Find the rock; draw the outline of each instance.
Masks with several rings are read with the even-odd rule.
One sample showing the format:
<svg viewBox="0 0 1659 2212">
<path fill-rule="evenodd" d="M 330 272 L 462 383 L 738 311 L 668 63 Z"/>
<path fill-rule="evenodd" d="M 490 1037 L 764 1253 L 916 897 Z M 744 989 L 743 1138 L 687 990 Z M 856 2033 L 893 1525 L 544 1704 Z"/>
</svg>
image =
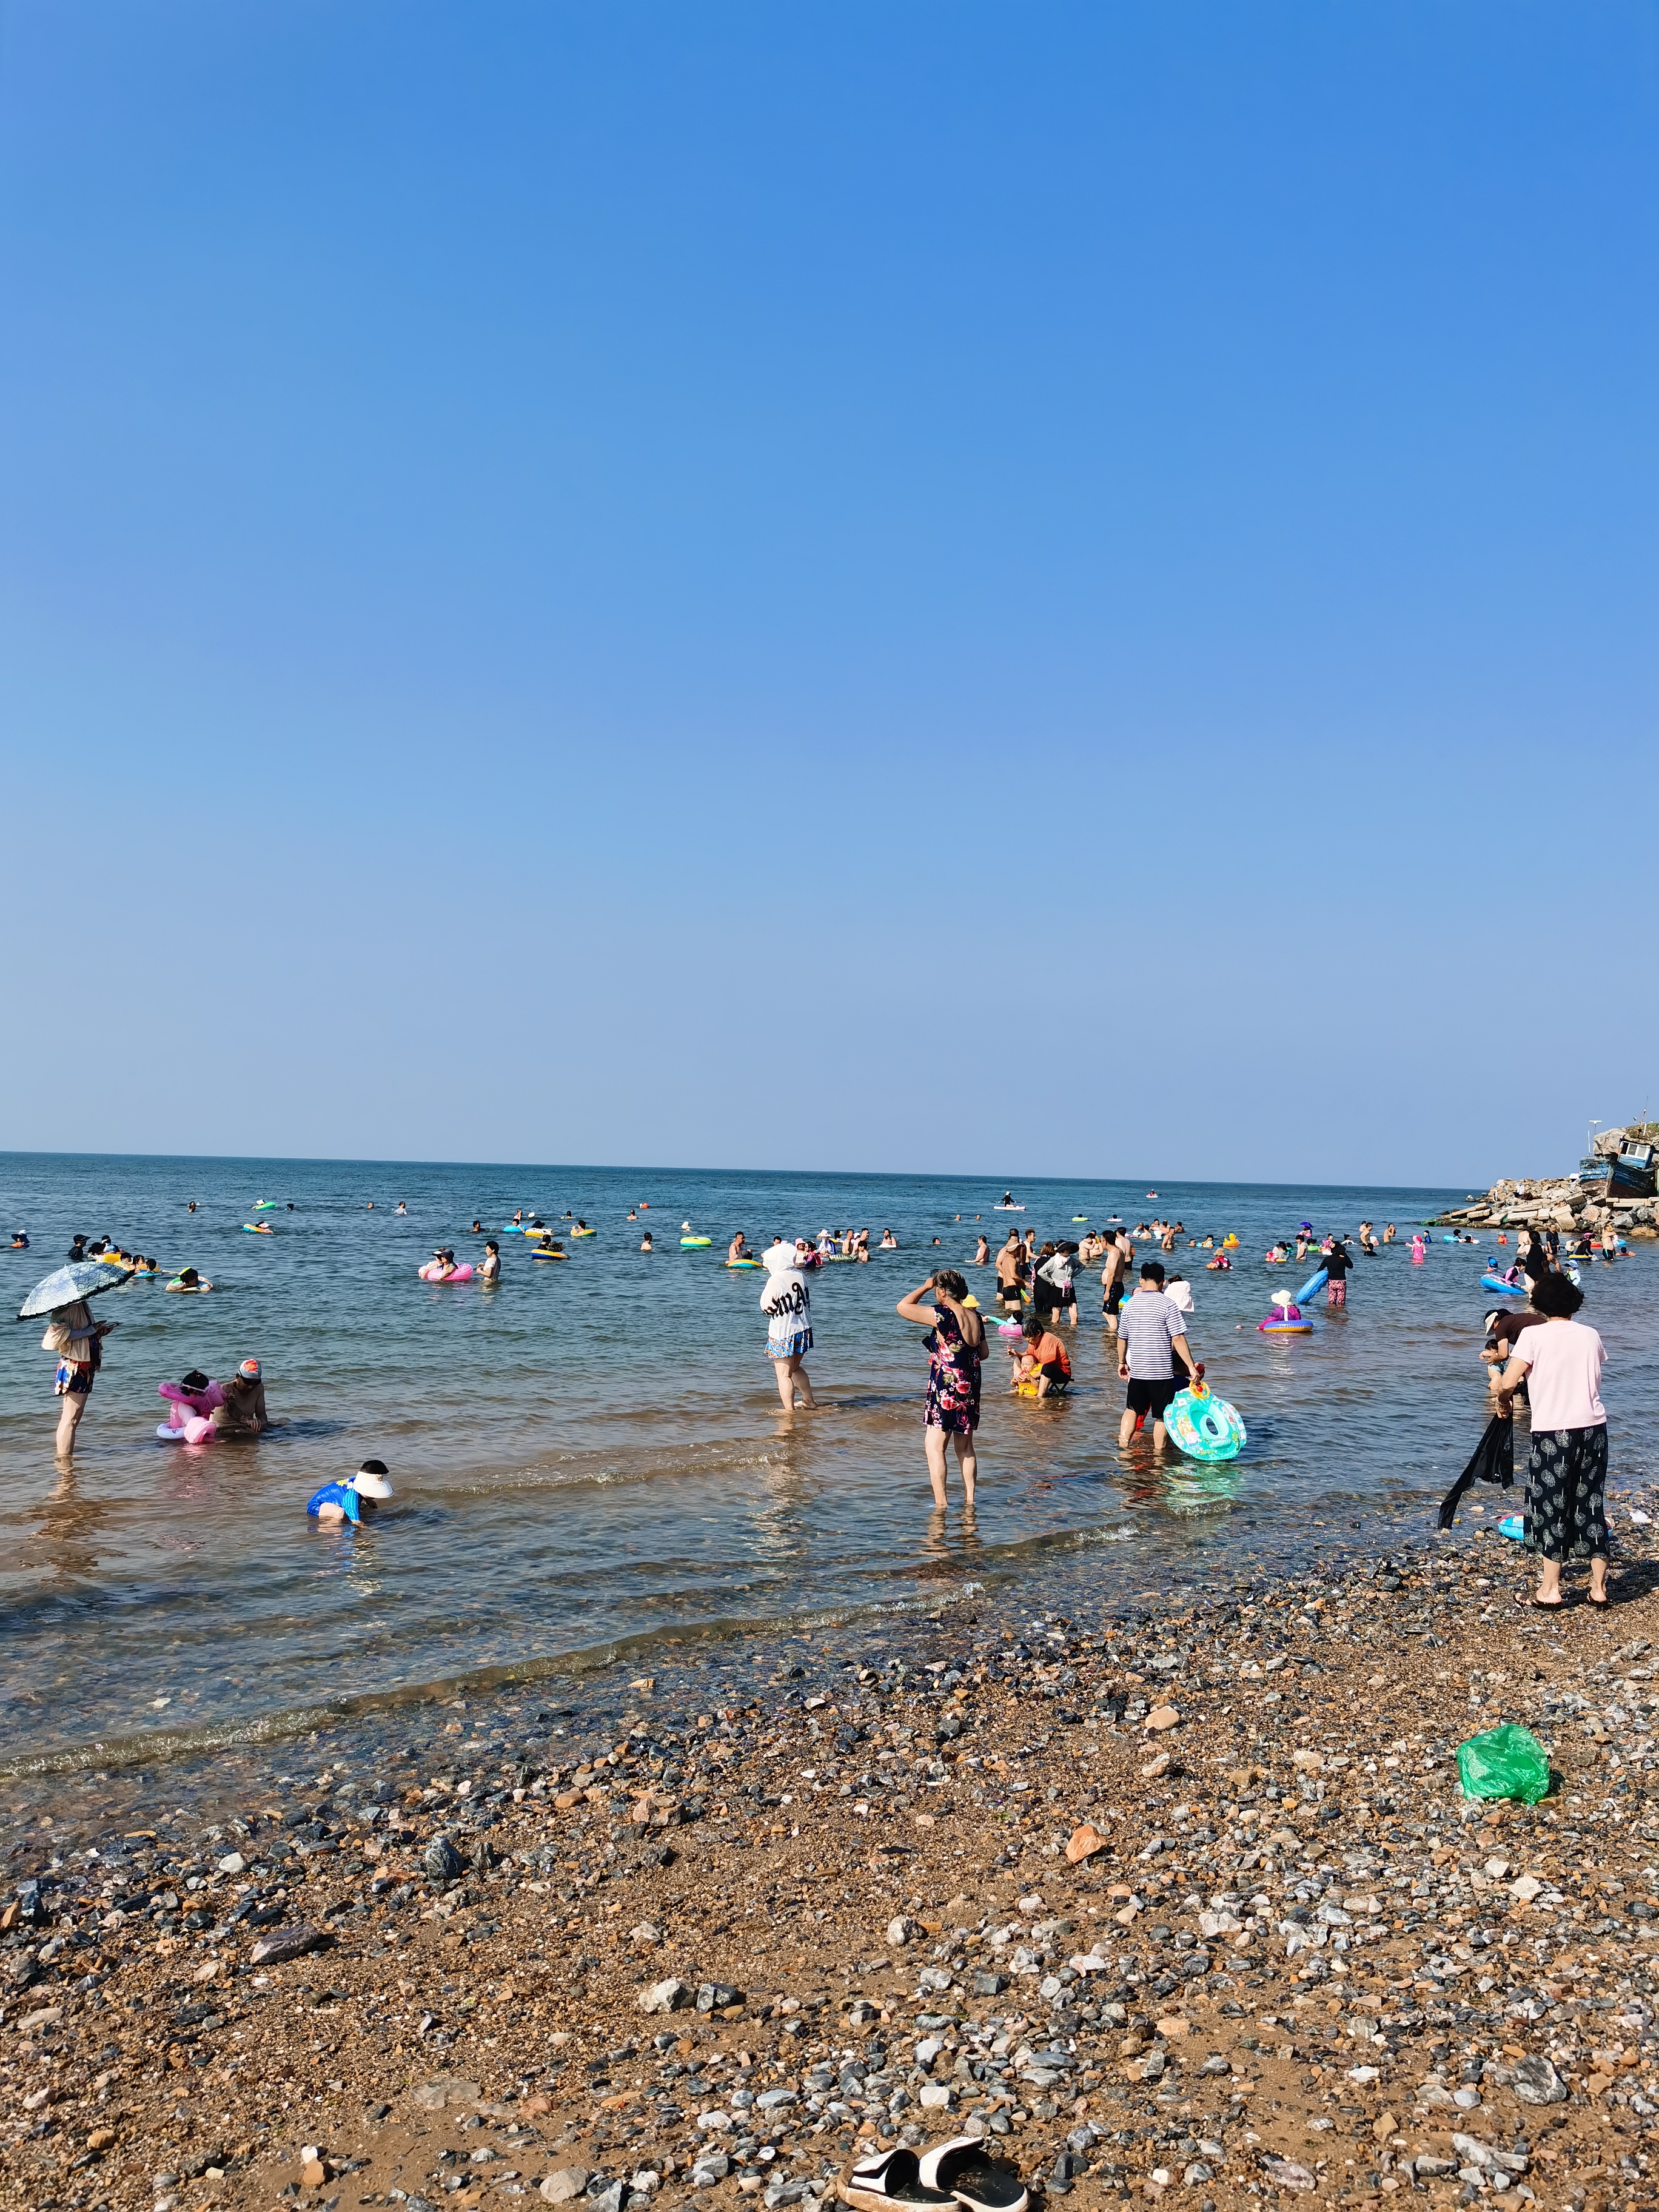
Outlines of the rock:
<svg viewBox="0 0 1659 2212">
<path fill-rule="evenodd" d="M 464 1863 L 453 1843 L 445 1837 L 436 1837 L 430 1842 L 424 1855 L 423 1866 L 428 1880 L 434 1884 L 448 1884 L 458 1879 L 464 1870 Z"/>
<path fill-rule="evenodd" d="M 894 1917 L 887 1925 L 884 1939 L 890 1947 L 901 1948 L 911 1942 L 919 1931 L 915 1922 L 906 1916 Z"/>
<path fill-rule="evenodd" d="M 629 1931 L 630 1941 L 647 1946 L 655 1946 L 663 1941 L 662 1929 L 647 1920 L 639 1923 Z"/>
<path fill-rule="evenodd" d="M 289 1928 L 275 1929 L 257 1938 L 249 1955 L 252 1964 L 283 1963 L 333 1944 L 333 1935 L 303 1922 Z"/>
<path fill-rule="evenodd" d="M 217 1860 L 217 1869 L 222 1874 L 233 1876 L 244 1871 L 246 1862 L 239 1852 L 234 1851 Z"/>
<path fill-rule="evenodd" d="M 1162 1732 L 1177 1725 L 1182 1718 L 1179 1710 L 1172 1705 L 1164 1705 L 1154 1708 L 1149 1712 L 1144 1723 L 1146 1729 L 1154 1731 Z"/>
<path fill-rule="evenodd" d="M 1315 2176 L 1303 2166 L 1288 2159 L 1266 2156 L 1262 2160 L 1263 2169 L 1270 2179 L 1281 2188 L 1297 2191 L 1312 2191 L 1316 2185 Z"/>
<path fill-rule="evenodd" d="M 416 2087 L 411 2094 L 413 2102 L 422 2110 L 470 2109 L 480 2100 L 479 2085 L 444 2073 Z"/>
<path fill-rule="evenodd" d="M 734 1985 L 715 1983 L 704 1983 L 698 1986 L 696 1996 L 696 2009 L 702 2014 L 721 2012 L 745 2002 L 744 1992 Z"/>
<path fill-rule="evenodd" d="M 730 2160 L 725 2151 L 717 2151 L 710 2155 L 700 2156 L 693 2167 L 690 2184 L 694 2189 L 708 2187 L 725 2179 L 730 2171 Z"/>
<path fill-rule="evenodd" d="M 1498 2170 L 1512 2175 L 1522 2174 L 1527 2169 L 1528 2157 L 1522 2154 L 1504 2151 L 1465 2134 L 1454 2133 L 1451 2138 L 1453 2148 L 1465 2163 L 1485 2171 Z"/>
<path fill-rule="evenodd" d="M 303 2185 L 308 2188 L 317 2188 L 322 2185 L 327 2178 L 325 2166 L 320 2159 L 313 2159 L 307 2161 L 301 2167 L 301 2179 Z"/>
<path fill-rule="evenodd" d="M 87 2139 L 87 2148 L 95 2154 L 100 2154 L 112 2146 L 116 2140 L 116 2130 L 110 2126 L 92 2130 Z"/>
<path fill-rule="evenodd" d="M 944 2109 L 951 2106 L 953 2093 L 949 2084 L 926 2084 L 918 2092 L 920 2106 L 927 2109 Z"/>
<path fill-rule="evenodd" d="M 544 2178 L 539 2185 L 539 2193 L 544 2199 L 552 2204 L 568 2203 L 583 2194 L 589 2179 L 589 2169 L 579 2165 L 555 2169 Z"/>
<path fill-rule="evenodd" d="M 1529 1903 L 1539 1895 L 1545 1884 L 1536 1876 L 1527 1875 L 1522 1876 L 1510 1885 L 1510 1894 L 1522 1903 Z"/>
<path fill-rule="evenodd" d="M 590 2186 L 586 2202 L 591 2212 L 620 2212 L 625 2197 L 629 2192 L 629 2184 L 620 2179 L 599 2189 Z"/>
<path fill-rule="evenodd" d="M 639 2009 L 648 2014 L 665 2014 L 690 2008 L 694 2002 L 694 1993 L 689 1986 L 677 1978 L 668 1978 L 652 1986 L 642 1993 L 638 2001 Z"/>
<path fill-rule="evenodd" d="M 1078 1864 L 1107 1847 L 1107 1840 L 1091 1823 L 1084 1822 L 1075 1828 L 1066 1847 L 1066 1857 L 1070 1863 Z"/>
<path fill-rule="evenodd" d="M 1512 2087 L 1518 2100 L 1532 2106 L 1547 2106 L 1567 2101 L 1569 2091 L 1549 2059 L 1540 2055 L 1531 2055 L 1517 2060 L 1514 2064 Z"/>
<path fill-rule="evenodd" d="M 990 1972 L 976 1972 L 971 1978 L 971 1989 L 974 1995 L 983 1997 L 994 1997 L 1003 1992 L 1007 1986 L 1006 1977 Z"/>
<path fill-rule="evenodd" d="M 797 2102 L 796 2093 L 787 2088 L 779 2087 L 762 2092 L 755 2100 L 755 2109 L 763 2112 L 777 2112 Z"/>
<path fill-rule="evenodd" d="M 1157 1778 L 1169 1772 L 1172 1765 L 1172 1754 L 1168 1752 L 1162 1752 L 1139 1769 L 1141 1779 L 1151 1779 Z"/>
</svg>

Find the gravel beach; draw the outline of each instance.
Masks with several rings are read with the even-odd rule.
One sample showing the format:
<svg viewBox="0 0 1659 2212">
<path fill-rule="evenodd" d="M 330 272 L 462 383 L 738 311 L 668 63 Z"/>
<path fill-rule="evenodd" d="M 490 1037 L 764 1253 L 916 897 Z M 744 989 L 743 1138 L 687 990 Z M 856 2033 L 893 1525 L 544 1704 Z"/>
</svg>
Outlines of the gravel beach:
<svg viewBox="0 0 1659 2212">
<path fill-rule="evenodd" d="M 355 1722 L 194 1773 L 177 1808 L 114 1832 L 137 1786 L 117 1775 L 69 1780 L 9 1843 L 1 1968 L 6 2204 L 24 2207 L 477 2206 L 537 2197 L 614 2212 L 687 2202 L 814 2206 L 833 2197 L 860 2147 L 984 2132 L 1034 2191 L 1080 2205 L 1166 2195 L 1194 2210 L 1267 2200 L 1633 2206 L 1659 2202 L 1659 2055 L 1652 1972 L 1659 1942 L 1659 1771 L 1653 1750 L 1659 1569 L 1627 1541 L 1607 1611 L 1534 1612 L 1517 1548 L 1477 1522 L 1430 1547 L 1149 1609 L 1056 1619 L 972 1600 L 923 1620 L 774 1639 L 718 1672 L 680 1652 L 653 1677 L 612 1672 L 587 1710 L 553 1704 L 546 1681 L 404 1708 L 372 1735 Z M 1504 1720 L 1525 1723 L 1549 1751 L 1553 1783 L 1540 1805 L 1466 1803 L 1454 1758 L 1459 1741 Z"/>
</svg>

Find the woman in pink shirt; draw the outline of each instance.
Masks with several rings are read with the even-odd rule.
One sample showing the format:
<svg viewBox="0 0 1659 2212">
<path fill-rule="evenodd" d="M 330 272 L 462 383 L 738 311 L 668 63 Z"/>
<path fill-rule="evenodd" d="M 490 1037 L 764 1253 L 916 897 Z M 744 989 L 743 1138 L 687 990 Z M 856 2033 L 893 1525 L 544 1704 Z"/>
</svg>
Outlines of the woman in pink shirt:
<svg viewBox="0 0 1659 2212">
<path fill-rule="evenodd" d="M 1608 1454 L 1606 1416 L 1598 1389 L 1606 1353 L 1598 1333 L 1572 1318 L 1583 1304 L 1583 1293 L 1567 1276 L 1552 1272 L 1537 1281 L 1533 1294 L 1533 1309 L 1546 1317 L 1517 1340 L 1498 1392 L 1500 1408 L 1509 1413 L 1520 1382 L 1526 1380 L 1532 1417 L 1524 1545 L 1540 1555 L 1540 1579 L 1533 1603 L 1552 1610 L 1564 1604 L 1559 1576 L 1565 1559 L 1589 1559 L 1591 1604 L 1605 1607 L 1608 1542 L 1604 1497 Z"/>
</svg>

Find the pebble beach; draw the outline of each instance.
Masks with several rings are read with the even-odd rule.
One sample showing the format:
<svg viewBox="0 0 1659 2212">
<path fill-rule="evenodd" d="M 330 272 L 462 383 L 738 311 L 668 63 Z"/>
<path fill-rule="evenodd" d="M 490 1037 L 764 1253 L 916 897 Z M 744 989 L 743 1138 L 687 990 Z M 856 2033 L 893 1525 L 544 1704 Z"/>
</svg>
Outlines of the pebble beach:
<svg viewBox="0 0 1659 2212">
<path fill-rule="evenodd" d="M 1653 1749 L 1659 1570 L 1639 1527 L 1622 1551 L 1613 1607 L 1534 1613 L 1518 1549 L 1468 1516 L 1447 1537 L 1381 1558 L 1216 1587 L 1168 1608 L 948 1605 L 919 1619 L 757 1640 L 736 1668 L 701 1656 L 594 1677 L 574 1705 L 515 1683 L 407 1707 L 391 1724 L 340 1722 L 267 1757 L 178 1771 L 179 1810 L 129 1826 L 137 1781 L 70 1779 L 9 1852 L 0 2045 L 6 2083 L 5 2203 L 22 2208 L 465 2207 L 574 2201 L 609 2212 L 684 2203 L 814 2206 L 836 2199 L 852 2160 L 877 2144 L 984 2133 L 1041 2200 L 1226 2206 L 1267 2202 L 1632 2207 L 1654 2203 L 1659 2073 L 1653 1971 L 1659 1932 L 1659 1771 Z M 1539 1805 L 1466 1801 L 1454 1757 L 1461 1740 L 1505 1720 L 1531 1727 L 1550 1756 L 1551 1790 Z"/>
</svg>

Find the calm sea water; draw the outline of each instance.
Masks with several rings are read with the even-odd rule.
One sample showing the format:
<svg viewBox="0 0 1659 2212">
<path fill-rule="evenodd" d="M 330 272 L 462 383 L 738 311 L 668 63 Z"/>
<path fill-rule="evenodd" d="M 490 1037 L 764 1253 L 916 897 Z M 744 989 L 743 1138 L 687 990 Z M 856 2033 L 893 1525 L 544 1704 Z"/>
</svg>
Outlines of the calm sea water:
<svg viewBox="0 0 1659 2212">
<path fill-rule="evenodd" d="M 0 1332 L 0 1661 L 4 1771 L 125 1762 L 293 1730 L 343 1700 L 368 1704 L 465 1677 L 594 1664 L 667 1637 L 739 1638 L 757 1628 L 927 1607 L 977 1589 L 1160 1590 L 1401 1528 L 1420 1534 L 1486 1419 L 1479 1275 L 1486 1251 L 1434 1243 L 1419 1267 L 1402 1243 L 1357 1265 L 1348 1305 L 1299 1340 L 1257 1334 L 1271 1292 L 1307 1273 L 1265 1266 L 1267 1243 L 1305 1218 L 1322 1229 L 1419 1221 L 1464 1193 L 1188 1184 L 1025 1183 L 1018 1223 L 1048 1237 L 1160 1212 L 1243 1241 L 1231 1274 L 1206 1273 L 1201 1252 L 1175 1260 L 1194 1285 L 1193 1341 L 1250 1430 L 1240 1459 L 1212 1469 L 1115 1443 L 1122 1391 L 1103 1349 L 1096 1278 L 1083 1279 L 1073 1397 L 1054 1407 L 1006 1400 L 1000 1345 L 988 1364 L 978 1515 L 933 1515 L 921 1456 L 922 1335 L 892 1310 L 934 1265 L 968 1267 L 977 1227 L 1006 1231 L 998 1186 L 954 1179 L 0 1155 L 0 1228 L 27 1227 L 33 1249 L 4 1255 L 12 1308 L 82 1230 L 201 1270 L 217 1285 L 210 1298 L 170 1297 L 157 1277 L 106 1294 L 97 1310 L 116 1322 L 70 1477 L 53 1467 L 52 1369 L 35 1322 Z M 784 1419 L 764 1355 L 758 1278 L 722 1269 L 724 1240 L 853 1225 L 895 1229 L 903 1249 L 814 1278 L 812 1376 L 824 1409 Z M 1590 1317 L 1606 1337 L 1616 1487 L 1656 1472 L 1655 1248 L 1586 1275 Z M 276 1432 L 258 1443 L 185 1449 L 157 1441 L 158 1383 L 197 1365 L 222 1377 L 249 1353 L 263 1361 Z M 506 1237 L 500 1287 L 427 1285 L 415 1272 L 441 1240 L 468 1255 L 520 1206 L 560 1224 L 568 1209 L 596 1229 L 562 1264 L 538 1262 Z M 304 1516 L 307 1496 L 374 1454 L 389 1462 L 398 1496 L 371 1528 L 324 1530 Z M 242 1232 L 259 1198 L 279 1200 L 272 1237 Z M 659 1249 L 644 1257 L 628 1208 L 644 1199 Z M 709 1249 L 679 1249 L 683 1218 L 716 1238 Z"/>
</svg>

